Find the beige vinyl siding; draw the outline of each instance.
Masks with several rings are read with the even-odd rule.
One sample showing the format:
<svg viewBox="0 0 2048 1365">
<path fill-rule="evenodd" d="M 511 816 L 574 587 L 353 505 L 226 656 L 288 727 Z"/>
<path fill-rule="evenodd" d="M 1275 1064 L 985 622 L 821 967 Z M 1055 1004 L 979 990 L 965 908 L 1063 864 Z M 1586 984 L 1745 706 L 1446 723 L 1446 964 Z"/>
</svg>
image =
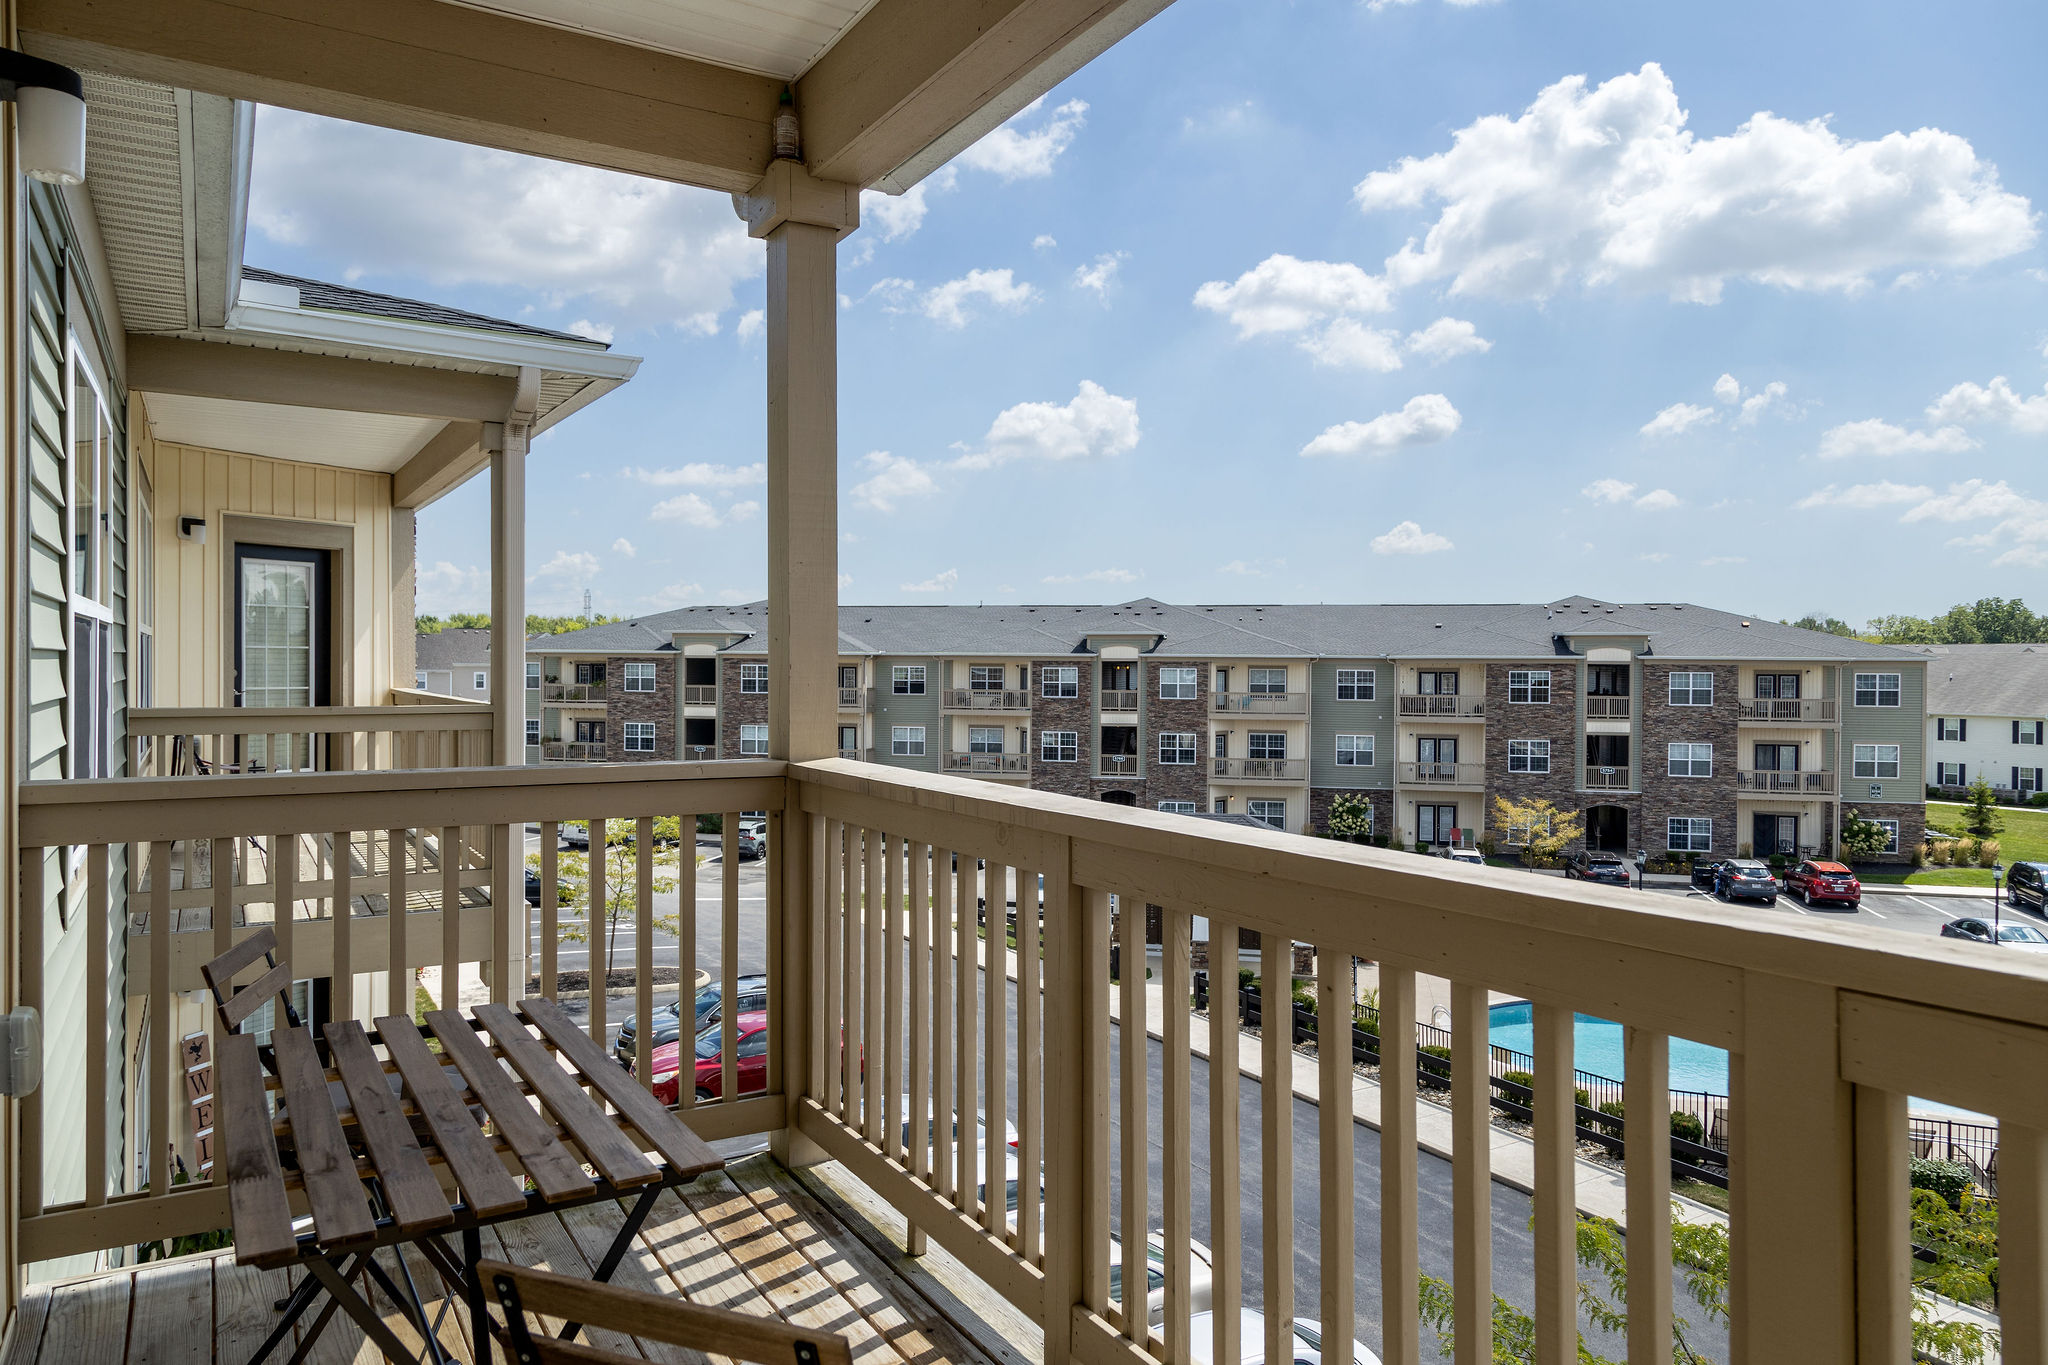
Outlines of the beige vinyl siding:
<svg viewBox="0 0 2048 1365">
<path fill-rule="evenodd" d="M 343 615 L 349 629 L 332 700 L 335 705 L 387 705 L 392 686 L 412 687 L 412 673 L 393 679 L 393 612 L 411 616 L 411 601 L 393 601 L 391 479 L 386 475 L 139 439 L 138 444 L 153 483 L 157 559 L 156 696 L 158 706 L 231 706 L 227 598 L 232 589 L 232 551 L 222 530 L 223 513 L 349 526 L 353 533 L 345 564 L 333 566 L 350 603 Z M 181 517 L 205 517 L 210 528 L 204 546 L 177 534 Z"/>
</svg>

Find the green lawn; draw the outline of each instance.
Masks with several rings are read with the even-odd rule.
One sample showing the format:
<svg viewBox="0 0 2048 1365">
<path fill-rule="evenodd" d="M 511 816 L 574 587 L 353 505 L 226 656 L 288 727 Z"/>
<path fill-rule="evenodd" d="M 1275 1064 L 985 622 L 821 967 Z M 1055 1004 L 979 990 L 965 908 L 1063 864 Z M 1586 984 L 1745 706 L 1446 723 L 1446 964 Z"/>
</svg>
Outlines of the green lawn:
<svg viewBox="0 0 2048 1365">
<path fill-rule="evenodd" d="M 1998 807 L 2004 827 L 1997 837 L 2000 847 L 1999 861 L 2009 864 L 2015 861 L 2048 861 L 2048 808 Z M 1872 872 L 1859 874 L 1864 881 L 1891 884 L 1991 887 L 1992 879 L 1988 868 L 1928 867 L 1907 872 Z M 1959 803 L 1928 801 L 1926 807 L 1929 832 L 1961 833 L 1964 806 Z"/>
</svg>

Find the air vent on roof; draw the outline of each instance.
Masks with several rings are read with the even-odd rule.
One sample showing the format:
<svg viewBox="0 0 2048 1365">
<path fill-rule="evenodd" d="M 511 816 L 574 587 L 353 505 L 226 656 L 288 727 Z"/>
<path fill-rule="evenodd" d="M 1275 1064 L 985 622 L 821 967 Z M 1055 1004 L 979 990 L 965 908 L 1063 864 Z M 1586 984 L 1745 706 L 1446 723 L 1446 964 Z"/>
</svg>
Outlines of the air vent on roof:
<svg viewBox="0 0 2048 1365">
<path fill-rule="evenodd" d="M 1739 623 L 1742 628 L 1749 628 L 1752 622 L 1744 620 Z"/>
</svg>

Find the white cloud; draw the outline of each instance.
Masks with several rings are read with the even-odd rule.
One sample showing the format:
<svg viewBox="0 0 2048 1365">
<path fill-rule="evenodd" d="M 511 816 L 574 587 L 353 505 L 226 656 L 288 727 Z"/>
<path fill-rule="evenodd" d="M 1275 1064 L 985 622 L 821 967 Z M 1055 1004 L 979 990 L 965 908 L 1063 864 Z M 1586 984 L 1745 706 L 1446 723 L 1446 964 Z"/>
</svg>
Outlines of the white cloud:
<svg viewBox="0 0 2048 1365">
<path fill-rule="evenodd" d="M 1075 397 L 1066 403 L 1024 402 L 1005 409 L 996 416 L 978 451 L 959 445 L 965 453 L 953 463 L 956 468 L 983 469 L 1018 459 L 1057 461 L 1111 457 L 1133 450 L 1141 437 L 1137 402 L 1114 394 L 1090 380 L 1081 380 Z"/>
<path fill-rule="evenodd" d="M 881 450 L 863 456 L 863 466 L 872 471 L 871 476 L 849 489 L 850 495 L 856 503 L 880 512 L 892 512 L 903 499 L 929 495 L 938 489 L 927 468 L 912 460 Z"/>
<path fill-rule="evenodd" d="M 1870 456 L 1886 457 L 1921 454 L 1956 454 L 1975 448 L 1978 443 L 1959 426 L 1946 426 L 1930 431 L 1914 431 L 1877 419 L 1866 419 L 1839 425 L 1823 433 L 1818 453 L 1821 459 L 1840 459 Z"/>
<path fill-rule="evenodd" d="M 745 311 L 738 319 L 735 328 L 737 338 L 742 342 L 749 342 L 762 338 L 765 334 L 765 312 L 762 308 Z"/>
<path fill-rule="evenodd" d="M 1637 558 L 1641 561 L 1653 563 L 1663 563 L 1672 557 L 1668 552 L 1652 552 L 1638 555 Z"/>
<path fill-rule="evenodd" d="M 1950 485 L 1947 491 L 1910 508 L 1900 520 L 1907 523 L 1932 521 L 1951 524 L 1984 519 L 1994 523 L 1983 532 L 1949 541 L 1950 546 L 1980 549 L 2007 547 L 1991 561 L 1993 567 L 2048 568 L 2048 503 L 2016 491 L 2003 481 L 1988 483 L 1978 478 Z"/>
<path fill-rule="evenodd" d="M 937 593 L 951 590 L 957 583 L 959 575 L 956 569 L 949 568 L 920 583 L 900 585 L 900 591 L 918 593 Z"/>
<path fill-rule="evenodd" d="M 1084 583 L 1125 584 L 1137 581 L 1143 574 L 1120 568 L 1108 568 L 1075 574 L 1047 576 L 1040 581 L 1049 585 L 1068 585 Z"/>
<path fill-rule="evenodd" d="M 894 242 L 918 232 L 928 212 L 927 194 L 929 182 L 921 182 L 899 196 L 874 190 L 861 191 L 859 210 L 863 227 L 872 227 L 882 242 Z"/>
<path fill-rule="evenodd" d="M 628 477 L 649 485 L 722 489 L 733 489 L 766 483 L 766 465 L 759 462 L 747 465 L 727 465 L 705 462 L 691 462 L 678 467 L 651 469 L 634 466 L 625 471 Z"/>
<path fill-rule="evenodd" d="M 1358 369 L 1381 373 L 1399 370 L 1403 363 L 1397 349 L 1400 338 L 1398 332 L 1371 328 L 1349 317 L 1340 317 L 1298 342 L 1318 366 Z"/>
<path fill-rule="evenodd" d="M 957 329 L 964 327 L 971 317 L 970 306 L 974 300 L 981 299 L 996 307 L 1017 312 L 1037 300 L 1038 291 L 1028 283 L 1015 282 L 1011 268 L 971 270 L 965 277 L 949 281 L 928 291 L 919 302 L 919 310 L 927 317 L 945 326 Z"/>
<path fill-rule="evenodd" d="M 1088 104 L 1076 98 L 1058 106 L 1037 126 L 1026 132 L 1025 125 L 1037 117 L 1045 101 L 1042 96 L 957 156 L 958 165 L 995 174 L 1005 181 L 1048 177 L 1062 153 L 1071 145 L 1084 124 Z"/>
<path fill-rule="evenodd" d="M 588 339 L 608 344 L 613 340 L 615 329 L 612 325 L 595 323 L 585 319 L 579 319 L 568 324 L 563 330 Z"/>
<path fill-rule="evenodd" d="M 1032 244 L 1033 250 L 1045 250 L 1057 247 L 1057 239 L 1049 234 L 1040 234 L 1033 238 Z"/>
<path fill-rule="evenodd" d="M 1731 278 L 1798 290 L 1854 290 L 1877 275 L 1920 265 L 1971 267 L 2010 256 L 2034 244 L 2038 227 L 2029 201 L 2000 187 L 1997 170 L 1960 137 L 1930 127 L 1864 142 L 1840 137 L 1823 118 L 1799 123 L 1760 111 L 1727 135 L 1697 137 L 1662 67 L 1652 62 L 1589 90 L 1585 76 L 1570 76 L 1548 87 L 1519 116 L 1491 115 L 1455 132 L 1451 149 L 1370 174 L 1354 190 L 1362 211 L 1438 209 L 1423 238 L 1411 240 L 1385 264 L 1398 287 L 1449 279 L 1451 293 L 1541 299 L 1570 286 L 1614 285 L 1701 303 L 1715 303 Z"/>
<path fill-rule="evenodd" d="M 1380 452 L 1439 441 L 1456 432 L 1462 423 L 1461 415 L 1443 394 L 1423 394 L 1410 399 L 1399 412 L 1385 413 L 1367 422 L 1347 422 L 1327 428 L 1302 449 L 1302 456 L 1345 455 Z"/>
<path fill-rule="evenodd" d="M 1760 391 L 1753 392 L 1743 399 L 1736 420 L 1738 426 L 1754 425 L 1765 412 L 1778 405 L 1788 392 L 1787 385 L 1780 381 L 1771 381 Z"/>
<path fill-rule="evenodd" d="M 1657 511 L 1668 510 L 1678 507 L 1681 502 L 1678 496 L 1667 489 L 1658 488 L 1634 500 L 1635 509 L 1646 511 Z"/>
<path fill-rule="evenodd" d="M 1935 425 L 1997 423 L 2023 434 L 2048 434 L 2048 386 L 2041 394 L 2028 397 L 2015 392 L 2004 376 L 1997 376 L 1986 387 L 1967 382 L 1954 386 L 1927 409 L 1928 420 Z"/>
<path fill-rule="evenodd" d="M 1417 555 L 1447 551 L 1454 548 L 1453 542 L 1440 534 L 1423 531 L 1416 521 L 1401 521 L 1386 533 L 1373 539 L 1369 545 L 1375 554 L 1388 555 L 1398 554 Z"/>
<path fill-rule="evenodd" d="M 1697 425 L 1710 424 L 1717 420 L 1717 414 L 1710 408 L 1679 402 L 1664 408 L 1640 428 L 1640 435 L 1651 438 L 1661 438 L 1679 435 Z"/>
<path fill-rule="evenodd" d="M 1711 556 L 1698 561 L 1702 567 L 1712 567 L 1721 565 L 1742 564 L 1747 563 L 1747 558 L 1743 556 Z"/>
<path fill-rule="evenodd" d="M 696 604 L 703 600 L 704 590 L 701 584 L 680 582 L 667 585 L 648 596 L 647 600 L 650 605 L 658 609 L 667 609 Z"/>
<path fill-rule="evenodd" d="M 1581 489 L 1581 495 L 1601 503 L 1619 503 L 1627 501 L 1633 496 L 1636 484 L 1609 477 L 1596 480 Z"/>
<path fill-rule="evenodd" d="M 552 313 L 574 308 L 584 335 L 674 325 L 701 335 L 717 331 L 719 314 L 734 306 L 734 286 L 761 273 L 764 258 L 732 211 L 727 194 L 265 107 L 260 109 L 248 222 L 258 237 L 336 262 L 344 275 L 405 288 L 475 286 L 525 293 Z"/>
<path fill-rule="evenodd" d="M 1713 391 L 1716 398 L 1724 404 L 1735 404 L 1741 396 L 1741 385 L 1732 374 L 1724 373 L 1714 382 Z"/>
<path fill-rule="evenodd" d="M 1443 316 L 1422 330 L 1410 334 L 1405 341 L 1407 349 L 1435 362 L 1440 362 L 1464 355 L 1491 351 L 1493 342 L 1478 336 L 1475 325 L 1470 322 Z"/>
<path fill-rule="evenodd" d="M 587 552 L 569 552 L 557 549 L 552 558 L 528 577 L 529 583 L 552 579 L 585 580 L 599 573 L 600 563 L 595 556 Z"/>
<path fill-rule="evenodd" d="M 675 521 L 700 529 L 715 529 L 719 526 L 750 519 L 759 512 L 759 503 L 751 500 L 738 502 L 721 511 L 696 493 L 683 493 L 655 504 L 649 511 L 650 520 Z"/>
<path fill-rule="evenodd" d="M 615 540 L 611 547 L 613 552 L 629 559 L 637 557 L 637 551 L 630 541 L 622 537 Z"/>
<path fill-rule="evenodd" d="M 1370 275 L 1354 263 L 1306 261 L 1284 254 L 1274 254 L 1231 282 L 1209 281 L 1198 287 L 1193 300 L 1196 306 L 1226 316 L 1237 329 L 1240 339 L 1264 334 L 1306 331 L 1339 317 L 1386 312 L 1391 306 L 1391 294 L 1385 279 Z"/>
<path fill-rule="evenodd" d="M 1884 506 L 1921 502 L 1932 496 L 1932 489 L 1926 486 L 1904 485 L 1887 481 L 1855 485 L 1844 489 L 1832 484 L 1816 490 L 1795 504 L 1795 510 L 1838 508 L 1854 510 L 1868 510 Z"/>
<path fill-rule="evenodd" d="M 1120 251 L 1098 255 L 1092 263 L 1075 268 L 1073 279 L 1075 286 L 1091 290 L 1104 299 L 1115 282 L 1122 262 L 1128 254 Z"/>
<path fill-rule="evenodd" d="M 485 609 L 489 605 L 491 584 L 488 570 L 473 565 L 465 567 L 444 560 L 416 568 L 416 608 L 424 615 L 443 615 L 456 611 Z"/>
<path fill-rule="evenodd" d="M 852 586 L 854 582 L 852 575 L 844 573 L 838 574 L 838 588 L 842 593 Z"/>
</svg>

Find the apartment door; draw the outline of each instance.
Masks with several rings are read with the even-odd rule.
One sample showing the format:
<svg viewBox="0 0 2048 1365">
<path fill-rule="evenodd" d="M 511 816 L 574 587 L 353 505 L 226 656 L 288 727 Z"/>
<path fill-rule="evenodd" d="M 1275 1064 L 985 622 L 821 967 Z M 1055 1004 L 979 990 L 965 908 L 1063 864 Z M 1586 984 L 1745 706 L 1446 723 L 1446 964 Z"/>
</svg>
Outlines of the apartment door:
<svg viewBox="0 0 2048 1365">
<path fill-rule="evenodd" d="M 1774 854 L 1796 856 L 1798 848 L 1798 819 L 1797 815 L 1758 813 L 1753 816 L 1753 856 L 1766 858 Z"/>
<path fill-rule="evenodd" d="M 600 718 L 589 720 L 577 720 L 574 724 L 574 742 L 581 744 L 590 744 L 603 745 L 606 740 L 606 722 Z"/>
<path fill-rule="evenodd" d="M 1755 678 L 1755 696 L 1759 699 L 1798 699 L 1800 695 L 1800 675 L 1796 673 L 1784 674 L 1772 674 L 1758 673 Z"/>
<path fill-rule="evenodd" d="M 1458 741 L 1453 737 L 1422 737 L 1417 740 L 1418 777 L 1424 780 L 1434 777 L 1449 779 L 1455 776 Z"/>
<path fill-rule="evenodd" d="M 1458 673 L 1454 670 L 1419 672 L 1417 680 L 1417 692 L 1423 695 L 1436 695 L 1455 696 L 1458 692 Z"/>
<path fill-rule="evenodd" d="M 1587 809 L 1585 842 L 1588 849 L 1595 851 L 1626 852 L 1629 846 L 1629 816 L 1626 808 L 1614 805 L 1597 805 Z"/>
<path fill-rule="evenodd" d="M 855 725 L 840 725 L 838 729 L 838 747 L 841 757 L 857 757 L 859 746 L 859 727 Z"/>
<path fill-rule="evenodd" d="M 1799 770 L 1800 745 L 1792 743 L 1771 744 L 1765 743 L 1754 745 L 1754 766 L 1758 771 L 1773 772 L 1795 772 Z"/>
<path fill-rule="evenodd" d="M 1416 836 L 1418 842 L 1436 845 L 1443 845 L 1451 843 L 1458 828 L 1456 804 L 1418 804 Z"/>
<path fill-rule="evenodd" d="M 235 617 L 233 704 L 248 708 L 313 707 L 331 705 L 329 644 L 330 562 L 327 550 L 239 544 L 234 551 Z M 306 769 L 315 765 L 314 740 L 311 734 L 250 736 L 240 757 L 244 765 L 272 770 Z"/>
<path fill-rule="evenodd" d="M 1125 663 L 1104 663 L 1101 672 L 1103 689 L 1107 691 L 1135 691 L 1134 670 L 1132 665 Z"/>
</svg>

